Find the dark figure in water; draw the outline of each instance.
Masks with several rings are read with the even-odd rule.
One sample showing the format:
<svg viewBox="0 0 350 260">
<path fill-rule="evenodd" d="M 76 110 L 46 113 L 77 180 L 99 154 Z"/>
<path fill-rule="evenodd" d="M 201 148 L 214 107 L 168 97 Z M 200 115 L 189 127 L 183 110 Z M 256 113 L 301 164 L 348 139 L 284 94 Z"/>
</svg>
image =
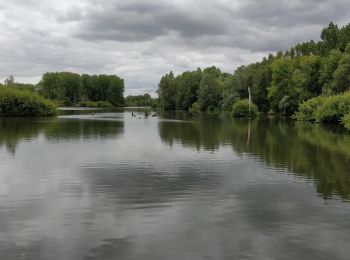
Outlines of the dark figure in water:
<svg viewBox="0 0 350 260">
<path fill-rule="evenodd" d="M 134 113 L 132 111 L 132 117 L 134 117 Z"/>
<path fill-rule="evenodd" d="M 91 115 L 94 116 L 94 113 L 92 111 Z"/>
</svg>

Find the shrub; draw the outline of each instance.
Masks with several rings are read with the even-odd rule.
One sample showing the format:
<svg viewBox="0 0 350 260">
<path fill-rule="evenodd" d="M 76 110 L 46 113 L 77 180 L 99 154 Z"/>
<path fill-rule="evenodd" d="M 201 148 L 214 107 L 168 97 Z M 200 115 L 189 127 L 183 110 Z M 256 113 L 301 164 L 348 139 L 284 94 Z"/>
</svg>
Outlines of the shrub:
<svg viewBox="0 0 350 260">
<path fill-rule="evenodd" d="M 235 103 L 232 108 L 233 114 L 233 116 L 238 117 L 255 117 L 259 115 L 258 109 L 256 105 L 253 103 L 250 104 L 250 106 L 249 106 L 249 102 L 246 98 L 245 100 L 241 100 Z M 248 108 L 250 107 L 250 109 Z"/>
<path fill-rule="evenodd" d="M 200 104 L 198 102 L 194 102 L 189 110 L 191 113 L 195 114 L 199 114 L 200 112 Z"/>
<path fill-rule="evenodd" d="M 348 93 L 326 97 L 317 97 L 309 100 L 303 103 L 299 106 L 299 110 L 296 114 L 296 118 L 299 120 L 309 121 L 324 122 L 333 122 L 337 123 L 341 122 L 344 116 L 350 113 L 350 91 Z"/>
<path fill-rule="evenodd" d="M 36 93 L 28 90 L 22 90 L 9 87 L 0 87 L 0 115 L 5 116 L 45 116 L 54 115 L 56 112 L 55 106 L 52 101 L 48 100 Z"/>
<path fill-rule="evenodd" d="M 348 93 L 341 95 L 337 95 L 331 96 L 325 99 L 323 103 L 316 112 L 316 121 L 319 122 L 334 122 L 339 123 L 341 120 L 343 116 L 350 112 L 350 93 Z"/>
<path fill-rule="evenodd" d="M 347 128 L 349 131 L 350 129 L 350 113 L 346 114 L 342 119 L 342 123 L 346 129 Z"/>
<path fill-rule="evenodd" d="M 96 102 L 98 107 L 113 107 L 113 106 L 110 102 L 106 101 L 98 101 Z"/>
<path fill-rule="evenodd" d="M 322 105 L 325 99 L 324 97 L 317 97 L 308 100 L 299 105 L 299 110 L 296 114 L 296 119 L 302 121 L 316 121 L 316 112 Z"/>
</svg>

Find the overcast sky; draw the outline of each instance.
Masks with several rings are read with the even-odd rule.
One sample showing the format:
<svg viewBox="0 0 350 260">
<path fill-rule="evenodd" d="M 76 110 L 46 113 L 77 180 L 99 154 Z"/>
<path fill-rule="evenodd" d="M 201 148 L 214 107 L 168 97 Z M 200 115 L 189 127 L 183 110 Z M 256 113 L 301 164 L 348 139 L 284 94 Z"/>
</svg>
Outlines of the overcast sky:
<svg viewBox="0 0 350 260">
<path fill-rule="evenodd" d="M 18 82 L 38 82 L 42 74 L 48 71 L 70 71 L 79 73 L 102 74 L 117 74 L 126 80 L 126 94 L 141 94 L 145 92 L 154 93 L 161 76 L 171 70 L 177 73 L 188 70 L 215 65 L 224 71 L 232 73 L 237 66 L 257 61 L 269 53 L 287 49 L 296 43 L 312 39 L 318 40 L 321 29 L 331 21 L 343 25 L 350 22 L 350 0 L 128 0 L 0 0 L 0 81 L 13 74 Z"/>
</svg>

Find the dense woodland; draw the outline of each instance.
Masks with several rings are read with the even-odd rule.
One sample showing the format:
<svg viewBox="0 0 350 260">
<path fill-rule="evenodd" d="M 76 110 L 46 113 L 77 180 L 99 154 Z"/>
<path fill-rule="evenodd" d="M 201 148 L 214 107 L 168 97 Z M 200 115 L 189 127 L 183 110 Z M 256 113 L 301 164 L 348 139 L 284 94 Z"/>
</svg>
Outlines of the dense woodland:
<svg viewBox="0 0 350 260">
<path fill-rule="evenodd" d="M 335 122 L 346 121 L 344 116 L 350 112 L 350 95 L 343 94 L 350 90 L 350 24 L 340 28 L 336 24 L 331 23 L 321 31 L 321 40 L 317 42 L 313 40 L 296 45 L 286 52 L 279 51 L 275 56 L 271 54 L 259 62 L 237 68 L 233 74 L 223 73 L 218 68 L 214 67 L 192 71 L 188 71 L 176 76 L 171 72 L 163 76 L 159 82 L 158 93 L 161 106 L 166 110 L 214 111 L 225 110 L 230 111 L 236 102 L 249 98 L 249 91 L 251 91 L 252 102 L 257 106 L 260 113 L 271 113 L 289 116 L 294 116 L 300 108 L 305 108 L 299 111 L 299 118 L 304 120 L 317 121 L 331 121 Z M 335 100 L 334 95 L 347 97 L 342 98 L 343 105 L 339 107 L 329 100 Z M 329 117 L 322 117 L 322 110 L 329 113 Z M 321 97 L 323 102 L 313 101 L 313 98 Z M 313 106 L 303 103 L 306 101 L 311 102 Z M 330 106 L 321 108 L 324 103 Z M 309 116 L 304 116 L 303 112 L 307 112 Z M 332 117 L 333 113 L 337 116 Z"/>
</svg>

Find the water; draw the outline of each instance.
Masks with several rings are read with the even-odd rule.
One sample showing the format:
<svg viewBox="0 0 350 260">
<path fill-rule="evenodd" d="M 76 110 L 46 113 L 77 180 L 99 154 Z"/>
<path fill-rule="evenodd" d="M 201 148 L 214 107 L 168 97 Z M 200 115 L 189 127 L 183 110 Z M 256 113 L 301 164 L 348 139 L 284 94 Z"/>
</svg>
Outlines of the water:
<svg viewBox="0 0 350 260">
<path fill-rule="evenodd" d="M 141 110 L 132 118 L 130 110 L 122 111 L 73 111 L 65 110 L 60 117 L 31 119 L 1 118 L 0 123 L 0 259 L 230 259 L 350 259 L 350 135 L 341 129 L 280 120 L 234 120 L 229 115 L 212 116 L 208 115 L 193 119 L 181 113 L 171 113 L 145 118 Z"/>
</svg>

